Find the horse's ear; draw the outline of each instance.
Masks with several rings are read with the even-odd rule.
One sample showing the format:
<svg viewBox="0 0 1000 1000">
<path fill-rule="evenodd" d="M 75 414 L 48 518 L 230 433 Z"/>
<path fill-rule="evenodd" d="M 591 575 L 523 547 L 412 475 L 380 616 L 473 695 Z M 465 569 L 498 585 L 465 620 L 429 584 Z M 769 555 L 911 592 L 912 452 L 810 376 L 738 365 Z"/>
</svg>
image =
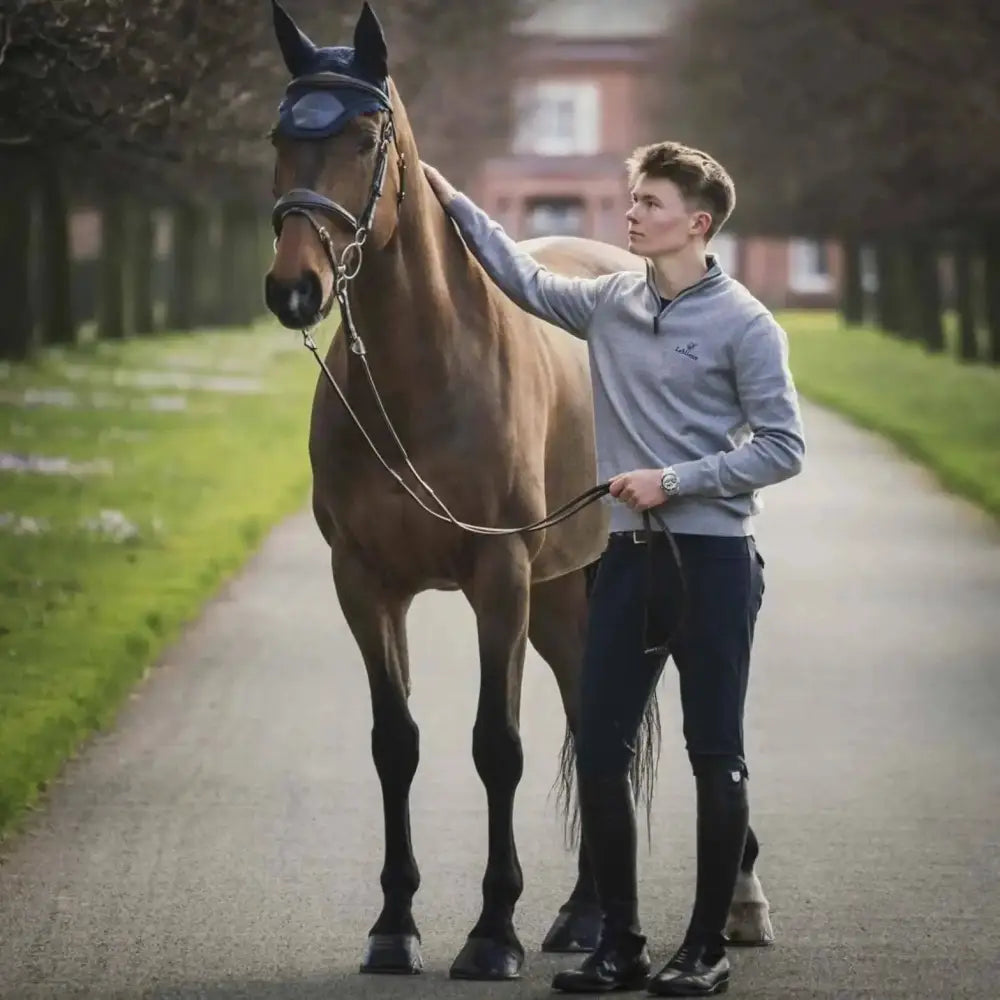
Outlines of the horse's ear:
<svg viewBox="0 0 1000 1000">
<path fill-rule="evenodd" d="M 356 26 L 354 37 L 355 58 L 360 70 L 374 79 L 381 80 L 388 76 L 387 49 L 385 38 L 380 22 L 369 4 L 366 0 Z"/>
<path fill-rule="evenodd" d="M 298 27 L 294 21 L 277 0 L 272 0 L 272 8 L 275 33 L 286 65 L 293 77 L 306 73 L 312 64 L 317 51 L 315 45 Z"/>
</svg>

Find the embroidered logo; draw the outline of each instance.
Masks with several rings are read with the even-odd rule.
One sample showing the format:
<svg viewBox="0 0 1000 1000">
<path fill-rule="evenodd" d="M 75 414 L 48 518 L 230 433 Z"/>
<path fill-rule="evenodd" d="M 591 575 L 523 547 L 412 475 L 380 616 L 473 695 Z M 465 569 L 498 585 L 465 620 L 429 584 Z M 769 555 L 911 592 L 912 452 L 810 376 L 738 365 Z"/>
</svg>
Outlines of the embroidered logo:
<svg viewBox="0 0 1000 1000">
<path fill-rule="evenodd" d="M 698 361 L 698 356 L 694 353 L 694 350 L 697 346 L 697 342 L 690 342 L 684 347 L 675 347 L 675 352 L 680 354 L 692 360 Z"/>
</svg>

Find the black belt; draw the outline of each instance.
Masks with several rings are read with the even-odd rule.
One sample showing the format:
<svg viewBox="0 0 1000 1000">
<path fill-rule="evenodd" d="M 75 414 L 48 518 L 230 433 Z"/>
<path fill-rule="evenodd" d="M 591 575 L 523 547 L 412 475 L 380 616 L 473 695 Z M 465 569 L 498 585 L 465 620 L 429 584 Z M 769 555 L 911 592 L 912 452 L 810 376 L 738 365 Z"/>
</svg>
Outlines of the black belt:
<svg viewBox="0 0 1000 1000">
<path fill-rule="evenodd" d="M 637 529 L 633 530 L 617 531 L 609 533 L 609 540 L 616 542 L 628 542 L 638 545 L 646 544 L 659 538 L 665 537 L 665 533 L 657 530 L 647 531 L 644 529 Z"/>
<path fill-rule="evenodd" d="M 687 590 L 681 557 L 675 539 L 657 511 L 651 509 L 642 513 L 644 529 L 610 532 L 608 542 L 626 542 L 630 544 L 647 545 L 646 560 L 646 590 L 644 606 L 644 633 L 643 637 L 644 649 L 647 654 L 669 655 L 669 645 L 682 621 L 686 610 L 687 598 Z M 680 577 L 681 587 L 681 606 L 674 629 L 661 643 L 654 645 L 650 643 L 649 632 L 650 604 L 652 600 L 655 571 L 653 559 L 653 541 L 663 537 L 668 543 Z M 651 517 L 656 520 L 660 530 L 653 530 L 650 521 Z"/>
</svg>

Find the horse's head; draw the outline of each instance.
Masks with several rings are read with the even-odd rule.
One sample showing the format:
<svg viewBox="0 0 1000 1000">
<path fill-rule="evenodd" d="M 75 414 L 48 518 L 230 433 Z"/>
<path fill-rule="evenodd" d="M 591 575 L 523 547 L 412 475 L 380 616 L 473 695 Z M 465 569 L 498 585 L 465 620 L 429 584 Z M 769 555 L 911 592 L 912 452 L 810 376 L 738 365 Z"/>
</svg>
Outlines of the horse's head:
<svg viewBox="0 0 1000 1000">
<path fill-rule="evenodd" d="M 387 49 L 382 27 L 366 1 L 356 25 L 353 47 L 316 47 L 276 0 L 272 0 L 275 31 L 284 59 L 292 77 L 279 108 L 273 139 L 276 152 L 273 221 L 276 238 L 274 263 L 264 282 L 267 306 L 284 325 L 296 329 L 312 326 L 327 314 L 335 300 L 338 280 L 343 287 L 361 265 L 362 249 L 382 249 L 394 235 L 404 191 L 405 162 L 395 142 L 396 125 L 387 64 Z"/>
</svg>

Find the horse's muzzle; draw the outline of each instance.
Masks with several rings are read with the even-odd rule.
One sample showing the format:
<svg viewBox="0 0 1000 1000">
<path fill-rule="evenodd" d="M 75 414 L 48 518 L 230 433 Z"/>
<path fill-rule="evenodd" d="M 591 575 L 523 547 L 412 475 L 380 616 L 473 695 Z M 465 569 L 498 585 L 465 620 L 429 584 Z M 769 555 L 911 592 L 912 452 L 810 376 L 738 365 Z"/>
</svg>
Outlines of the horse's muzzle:
<svg viewBox="0 0 1000 1000">
<path fill-rule="evenodd" d="M 279 280 L 269 273 L 265 279 L 265 300 L 268 308 L 285 327 L 298 330 L 311 327 L 322 319 L 323 294 L 320 277 L 313 270 L 306 270 L 296 281 Z"/>
</svg>

